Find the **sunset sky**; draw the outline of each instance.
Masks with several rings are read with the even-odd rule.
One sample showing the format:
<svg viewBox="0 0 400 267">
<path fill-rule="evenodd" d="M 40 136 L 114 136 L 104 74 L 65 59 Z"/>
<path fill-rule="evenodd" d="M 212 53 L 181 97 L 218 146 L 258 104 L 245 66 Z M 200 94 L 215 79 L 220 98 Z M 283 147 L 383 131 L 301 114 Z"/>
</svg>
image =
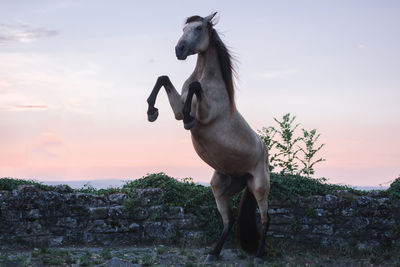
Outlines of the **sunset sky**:
<svg viewBox="0 0 400 267">
<path fill-rule="evenodd" d="M 296 115 L 301 128 L 316 129 L 321 133 L 321 142 L 327 144 L 319 154 L 327 160 L 316 166 L 316 177 L 326 177 L 333 183 L 368 186 L 386 185 L 400 174 L 400 1 L 247 1 L 52 1 L 0 1 L 0 177 L 33 178 L 42 181 L 59 181 L 89 179 L 134 179 L 149 173 L 162 171 L 174 177 L 192 177 L 199 182 L 209 182 L 213 170 L 199 159 L 192 146 L 189 132 L 184 130 L 182 122 L 174 119 L 165 92 L 161 91 L 156 105 L 161 114 L 155 123 L 147 122 L 146 112 L 147 106 L 146 99 L 159 75 L 168 75 L 178 89 L 192 71 L 196 60 L 193 56 L 182 62 L 176 59 L 174 47 L 181 34 L 184 18 L 193 15 L 207 15 L 214 11 L 219 11 L 219 23 L 215 26 L 237 59 L 239 78 L 237 82 L 236 101 L 238 109 L 255 130 L 274 125 L 273 118 L 289 113 Z"/>
</svg>

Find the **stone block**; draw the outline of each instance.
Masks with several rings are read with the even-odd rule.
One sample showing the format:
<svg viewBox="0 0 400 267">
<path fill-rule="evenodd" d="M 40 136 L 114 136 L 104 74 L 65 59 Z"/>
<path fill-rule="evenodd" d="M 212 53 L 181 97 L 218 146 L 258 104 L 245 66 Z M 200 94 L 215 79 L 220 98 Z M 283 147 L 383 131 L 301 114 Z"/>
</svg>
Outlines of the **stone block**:
<svg viewBox="0 0 400 267">
<path fill-rule="evenodd" d="M 142 221 L 147 219 L 148 217 L 149 219 L 149 213 L 148 208 L 140 208 L 136 210 L 135 209 L 134 213 L 128 217 L 138 221 Z"/>
<path fill-rule="evenodd" d="M 272 214 L 274 215 L 270 215 L 271 221 L 270 223 L 273 224 L 289 224 L 293 223 L 296 219 L 297 218 L 293 215 L 277 214 Z"/>
<path fill-rule="evenodd" d="M 286 208 L 270 208 L 268 211 L 268 212 L 270 215 L 275 214 L 286 214 L 291 213 L 291 210 L 290 210 Z"/>
<path fill-rule="evenodd" d="M 202 231 L 183 231 L 183 238 L 186 240 L 190 240 L 199 241 L 203 238 L 204 232 Z"/>
<path fill-rule="evenodd" d="M 90 213 L 89 211 L 89 207 L 84 205 L 71 205 L 70 207 L 69 205 L 70 213 L 69 215 L 71 216 L 88 217 Z"/>
<path fill-rule="evenodd" d="M 109 197 L 107 197 L 111 205 L 115 204 L 118 205 L 122 205 L 124 201 L 125 197 L 126 199 L 126 194 L 122 193 L 114 193 L 109 195 L 107 196 Z"/>
<path fill-rule="evenodd" d="M 341 215 L 347 217 L 352 217 L 354 216 L 356 212 L 353 208 L 349 207 L 350 208 L 345 208 L 341 210 Z"/>
<path fill-rule="evenodd" d="M 354 196 L 353 202 L 357 205 L 355 206 L 361 207 L 368 206 L 366 205 L 371 205 L 372 203 L 372 198 L 367 196 L 356 196 L 355 198 Z"/>
<path fill-rule="evenodd" d="M 108 208 L 106 207 L 91 207 L 87 210 L 89 211 L 89 215 L 91 219 L 104 219 L 109 217 L 108 214 Z"/>
<path fill-rule="evenodd" d="M 333 235 L 334 231 L 333 232 L 333 227 L 330 225 L 325 224 L 321 225 L 315 225 L 312 231 L 312 233 L 317 234 L 327 235 L 329 236 Z"/>
<path fill-rule="evenodd" d="M 109 226 L 106 224 L 105 220 L 97 219 L 99 220 L 94 220 L 88 221 L 87 227 L 86 228 L 88 232 L 107 232 L 105 231 L 109 230 Z"/>
<path fill-rule="evenodd" d="M 72 217 L 59 217 L 61 218 L 57 218 L 56 226 L 59 226 L 72 229 L 76 228 L 78 225 L 77 219 Z"/>
<path fill-rule="evenodd" d="M 68 185 L 57 185 L 56 187 L 55 185 L 54 191 L 61 194 L 70 193 L 74 192 L 73 191 Z"/>
<path fill-rule="evenodd" d="M 168 222 L 146 222 L 143 224 L 146 238 L 155 239 L 168 239 L 176 236 L 176 230 L 173 224 L 172 224 Z"/>
<path fill-rule="evenodd" d="M 135 232 L 139 230 L 140 229 L 140 225 L 136 223 L 134 223 L 134 222 L 130 224 L 128 228 L 130 229 L 128 230 Z"/>
<path fill-rule="evenodd" d="M 40 218 L 41 216 L 39 210 L 40 209 L 33 209 L 31 210 L 27 213 L 26 218 L 31 221 L 32 220 L 36 220 Z"/>
<path fill-rule="evenodd" d="M 114 219 L 124 219 L 128 217 L 128 213 L 125 208 L 124 206 L 120 205 L 118 206 L 112 206 L 108 208 L 108 217 Z"/>
<path fill-rule="evenodd" d="M 161 204 L 156 206 L 152 206 L 147 209 L 149 213 L 149 216 L 151 220 L 173 219 L 179 219 L 184 218 L 185 215 L 182 207 L 170 207 L 162 208 Z"/>
<path fill-rule="evenodd" d="M 49 240 L 50 247 L 51 246 L 61 246 L 63 244 L 64 238 L 63 236 L 56 236 L 58 237 L 54 237 Z"/>
</svg>

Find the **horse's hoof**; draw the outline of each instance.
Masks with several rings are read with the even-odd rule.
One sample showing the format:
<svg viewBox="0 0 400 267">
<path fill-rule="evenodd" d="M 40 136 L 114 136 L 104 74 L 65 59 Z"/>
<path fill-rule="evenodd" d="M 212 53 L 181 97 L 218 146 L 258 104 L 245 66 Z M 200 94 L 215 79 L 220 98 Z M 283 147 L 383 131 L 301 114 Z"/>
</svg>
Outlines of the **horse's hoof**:
<svg viewBox="0 0 400 267">
<path fill-rule="evenodd" d="M 196 122 L 195 118 L 191 118 L 191 120 L 187 122 L 184 121 L 184 127 L 187 131 L 188 130 L 192 129 L 195 125 Z"/>
<path fill-rule="evenodd" d="M 218 258 L 217 256 L 210 254 L 208 254 L 205 260 L 206 263 L 208 263 L 216 261 Z"/>
<path fill-rule="evenodd" d="M 255 257 L 254 260 L 254 264 L 258 265 L 259 264 L 263 264 L 263 262 L 264 262 L 262 258 L 258 257 Z"/>
<path fill-rule="evenodd" d="M 148 112 L 147 114 L 148 118 L 149 123 L 150 122 L 154 122 L 158 117 L 159 113 L 157 108 L 155 108 L 151 110 L 151 113 Z"/>
</svg>

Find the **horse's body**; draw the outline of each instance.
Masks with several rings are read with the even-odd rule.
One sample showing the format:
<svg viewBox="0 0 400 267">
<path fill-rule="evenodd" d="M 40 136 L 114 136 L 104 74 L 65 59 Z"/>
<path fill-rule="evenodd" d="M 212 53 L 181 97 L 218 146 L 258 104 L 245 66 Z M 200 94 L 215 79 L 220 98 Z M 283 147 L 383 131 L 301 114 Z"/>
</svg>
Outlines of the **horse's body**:
<svg viewBox="0 0 400 267">
<path fill-rule="evenodd" d="M 237 110 L 234 101 L 233 78 L 233 69 L 230 58 L 229 52 L 212 26 L 214 14 L 204 18 L 195 15 L 187 19 L 183 34 L 176 47 L 176 56 L 182 60 L 192 54 L 198 54 L 198 60 L 194 71 L 184 84 L 180 96 L 167 76 L 160 76 L 148 100 L 149 105 L 148 114 L 149 121 L 154 121 L 158 115 L 158 110 L 153 106 L 161 86 L 165 87 L 172 108 L 177 120 L 183 120 L 186 129 L 190 129 L 193 145 L 198 155 L 215 170 L 211 183 L 218 209 L 222 217 L 224 225 L 224 230 L 217 244 L 208 256 L 209 260 L 219 255 L 227 235 L 233 223 L 229 203 L 232 195 L 246 188 L 243 194 L 238 219 L 238 239 L 243 249 L 248 252 L 256 254 L 256 259 L 260 260 L 263 254 L 265 237 L 269 222 L 267 197 L 269 192 L 268 154 L 264 144 Z M 259 237 L 255 220 L 255 213 L 256 203 L 260 209 L 262 228 L 261 238 Z"/>
</svg>

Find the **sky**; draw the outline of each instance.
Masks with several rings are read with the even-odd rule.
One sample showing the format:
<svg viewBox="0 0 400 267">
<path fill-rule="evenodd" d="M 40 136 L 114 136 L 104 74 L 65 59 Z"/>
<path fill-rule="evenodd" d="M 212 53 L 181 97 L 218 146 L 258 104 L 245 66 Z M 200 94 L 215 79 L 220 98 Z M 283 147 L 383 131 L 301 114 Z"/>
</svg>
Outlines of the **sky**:
<svg viewBox="0 0 400 267">
<path fill-rule="evenodd" d="M 192 15 L 206 16 L 217 10 L 219 23 L 215 26 L 236 58 L 238 75 L 235 104 L 254 130 L 274 125 L 274 119 L 288 113 L 295 115 L 300 128 L 317 129 L 325 146 L 318 154 L 327 160 L 317 165 L 315 177 L 326 177 L 332 183 L 366 186 L 387 185 L 400 174 L 400 66 L 399 1 L 249 1 L 155 1 L 16 1 L 0 1 L 0 177 L 12 177 L 45 181 L 60 181 L 90 179 L 134 179 L 149 173 L 161 171 L 175 177 L 192 177 L 199 182 L 208 182 L 213 172 L 195 153 L 190 140 L 190 132 L 184 130 L 182 122 L 175 120 L 165 93 L 161 91 L 156 104 L 161 114 L 155 123 L 147 122 L 147 98 L 158 76 L 167 74 L 178 90 L 193 70 L 197 56 L 191 56 L 185 61 L 177 61 L 173 48 L 181 35 L 185 18 Z"/>
</svg>

